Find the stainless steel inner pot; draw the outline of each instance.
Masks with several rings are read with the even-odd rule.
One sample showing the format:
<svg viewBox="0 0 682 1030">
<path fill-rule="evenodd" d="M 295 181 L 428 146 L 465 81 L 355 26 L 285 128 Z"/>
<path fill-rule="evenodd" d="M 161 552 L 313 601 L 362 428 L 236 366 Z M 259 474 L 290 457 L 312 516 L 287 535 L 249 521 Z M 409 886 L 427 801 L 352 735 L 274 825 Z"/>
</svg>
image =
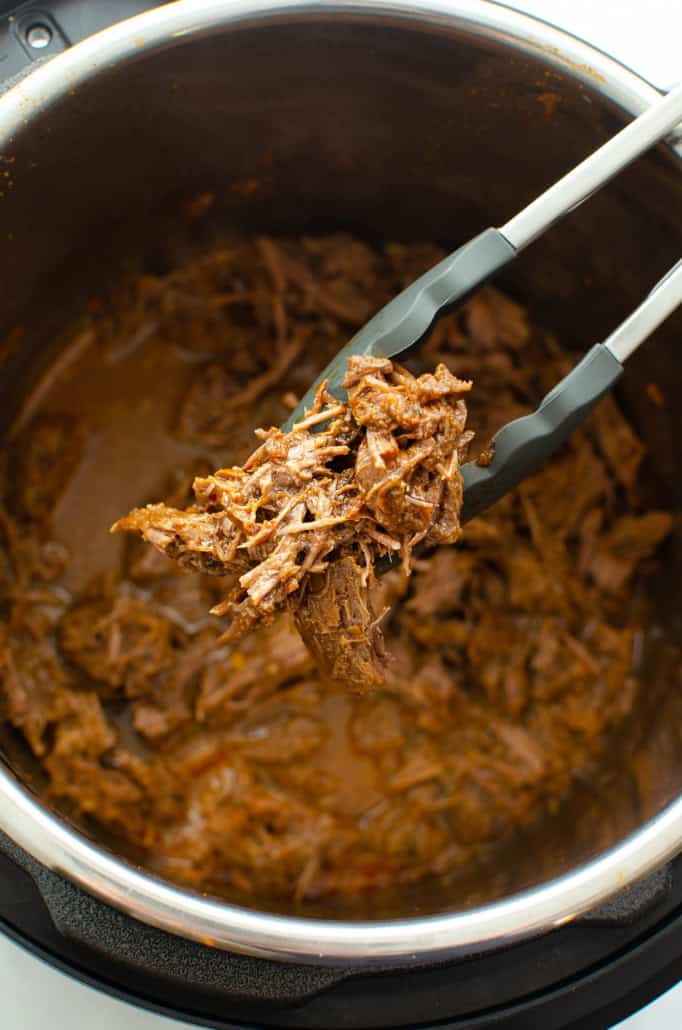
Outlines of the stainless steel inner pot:
<svg viewBox="0 0 682 1030">
<path fill-rule="evenodd" d="M 93 284 L 110 275 L 125 250 L 165 239 L 182 199 L 208 189 L 216 193 L 215 224 L 276 232 L 300 232 L 344 228 L 370 238 L 435 239 L 453 247 L 486 226 L 500 223 L 657 97 L 655 89 L 604 55 L 548 26 L 483 0 L 308 2 L 184 0 L 120 24 L 52 59 L 0 99 L 0 319 L 0 420 L 8 425 L 29 379 L 49 356 L 49 345 Z M 87 839 L 41 804 L 6 763 L 0 767 L 0 827 L 38 860 L 122 911 L 179 935 L 251 953 L 313 962 L 390 963 L 476 952 L 567 922 L 675 855 L 682 845 L 682 733 L 680 672 L 668 659 L 665 641 L 680 636 L 680 545 L 674 540 L 651 587 L 660 639 L 649 659 L 646 703 L 607 780 L 581 785 L 563 817 L 544 822 L 518 860 L 518 891 L 499 899 L 494 882 L 467 909 L 460 894 L 432 885 L 405 897 L 395 920 L 354 922 L 335 911 L 304 918 L 239 907 L 164 884 Z M 682 178 L 674 150 L 660 146 L 521 257 L 503 281 L 570 345 L 581 350 L 605 335 L 680 255 Z M 682 385 L 679 321 L 671 320 L 628 366 L 621 398 L 655 456 L 647 478 L 655 502 L 678 508 L 682 493 L 682 435 L 674 399 Z M 663 383 L 672 404 L 661 410 L 647 400 L 643 388 L 648 381 Z"/>
</svg>

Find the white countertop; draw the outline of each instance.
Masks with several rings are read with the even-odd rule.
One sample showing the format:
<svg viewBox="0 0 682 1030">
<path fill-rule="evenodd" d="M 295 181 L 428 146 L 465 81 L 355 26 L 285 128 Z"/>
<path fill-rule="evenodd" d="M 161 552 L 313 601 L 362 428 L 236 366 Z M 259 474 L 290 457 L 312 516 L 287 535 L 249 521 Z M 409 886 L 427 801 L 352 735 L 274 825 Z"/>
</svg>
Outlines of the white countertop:
<svg viewBox="0 0 682 1030">
<path fill-rule="evenodd" d="M 682 0 L 505 0 L 506 5 L 552 23 L 586 40 L 593 45 L 615 57 L 661 89 L 668 89 L 682 80 Z"/>
<path fill-rule="evenodd" d="M 136 1008 L 95 991 L 48 967 L 0 935 L 0 1024 L 4 1030 L 122 1030 L 187 1030 L 187 1024 L 167 1019 Z M 613 55 L 661 88 L 668 88 L 682 78 L 682 0 L 519 0 L 508 5 L 553 22 Z M 682 1026 L 682 984 L 618 1026 L 618 1030 L 679 1030 Z"/>
</svg>

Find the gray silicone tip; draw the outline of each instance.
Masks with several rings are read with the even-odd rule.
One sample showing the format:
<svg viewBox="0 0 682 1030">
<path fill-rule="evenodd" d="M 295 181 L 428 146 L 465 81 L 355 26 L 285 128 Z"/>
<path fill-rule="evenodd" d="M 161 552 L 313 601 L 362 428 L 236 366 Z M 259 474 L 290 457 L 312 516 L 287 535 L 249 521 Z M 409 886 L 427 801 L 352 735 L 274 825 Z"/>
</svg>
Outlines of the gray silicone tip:
<svg viewBox="0 0 682 1030">
<path fill-rule="evenodd" d="M 464 498 L 461 519 L 463 524 L 478 515 L 538 469 L 563 443 L 613 385 L 622 373 L 623 367 L 606 346 L 597 343 L 569 374 L 564 377 L 545 397 L 536 411 L 505 425 L 493 439 L 493 459 L 487 467 L 468 462 L 462 468 L 464 487 Z"/>
</svg>

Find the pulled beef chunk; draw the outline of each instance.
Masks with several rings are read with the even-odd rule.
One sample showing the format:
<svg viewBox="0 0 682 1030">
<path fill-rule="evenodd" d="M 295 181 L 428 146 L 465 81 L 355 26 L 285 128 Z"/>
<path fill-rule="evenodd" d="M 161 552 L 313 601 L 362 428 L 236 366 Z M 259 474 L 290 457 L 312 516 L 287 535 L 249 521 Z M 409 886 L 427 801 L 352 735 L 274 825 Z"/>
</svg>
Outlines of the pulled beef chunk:
<svg viewBox="0 0 682 1030">
<path fill-rule="evenodd" d="M 229 316 L 230 336 L 227 347 L 233 349 L 238 367 L 252 375 L 260 370 L 264 338 L 270 341 L 276 337 L 279 304 L 268 269 L 255 245 L 237 243 L 233 246 L 217 247 L 193 261 L 164 274 L 143 273 L 132 277 L 115 292 L 108 310 L 99 321 L 98 332 L 113 361 L 157 337 L 194 361 L 226 353 L 226 316 Z"/>
<path fill-rule="evenodd" d="M 387 301 L 391 289 L 381 259 L 366 245 L 343 234 L 320 238 L 307 238 L 297 244 L 265 237 L 206 255 L 200 266 L 183 276 L 183 270 L 152 280 L 141 276 L 136 285 L 141 297 L 136 310 L 145 311 L 146 324 L 194 354 L 211 354 L 217 358 L 202 366 L 197 372 L 181 406 L 175 430 L 180 439 L 205 446 L 234 448 L 235 440 L 248 446 L 244 417 L 247 413 L 252 427 L 255 404 L 261 419 L 276 423 L 283 420 L 286 411 L 281 402 L 281 381 L 288 375 L 301 388 L 307 388 L 305 368 L 299 367 L 306 348 L 314 346 L 318 354 L 331 357 L 351 329 L 360 327 L 372 313 L 378 295 Z M 177 311 L 186 309 L 187 335 L 180 337 Z M 155 321 L 150 324 L 150 302 L 155 309 Z"/>
<path fill-rule="evenodd" d="M 126 531 L 139 532 L 145 541 L 152 544 L 161 554 L 176 561 L 182 568 L 211 575 L 225 576 L 241 572 L 248 567 L 248 560 L 237 553 L 238 539 L 233 524 L 224 511 L 212 512 L 203 511 L 196 506 L 181 510 L 160 503 L 147 505 L 145 509 L 135 509 L 111 528 L 113 532 Z"/>
<path fill-rule="evenodd" d="M 160 669 L 161 675 L 157 674 L 147 681 L 147 689 L 134 702 L 132 710 L 132 726 L 148 742 L 155 742 L 190 724 L 193 718 L 194 696 L 201 681 L 208 656 L 215 651 L 216 635 L 208 629 L 196 634 L 174 657 L 172 663 Z"/>
<path fill-rule="evenodd" d="M 235 888 L 246 894 L 259 894 L 263 890 L 276 896 L 293 892 L 300 898 L 319 867 L 324 849 L 334 832 L 334 819 L 314 804 L 307 803 L 262 781 L 256 770 L 247 760 L 236 756 L 229 760 L 214 758 L 212 769 L 190 773 L 192 822 L 170 823 L 164 830 L 155 865 L 162 874 L 188 882 L 202 883 L 204 870 L 211 870 L 213 881 L 224 889 Z"/>
<path fill-rule="evenodd" d="M 14 507 L 18 513 L 36 521 L 44 521 L 49 518 L 66 486 L 79 465 L 84 441 L 84 430 L 82 424 L 75 418 L 69 415 L 38 416 L 16 441 L 12 465 L 13 491 L 11 495 Z"/>
<path fill-rule="evenodd" d="M 309 273 L 303 281 L 307 303 L 314 308 L 318 308 L 350 328 L 356 328 L 364 324 L 376 310 L 378 295 L 389 299 L 390 293 L 385 281 L 385 274 L 378 256 L 368 245 L 345 234 L 336 234 L 326 237 L 307 237 L 302 240 L 302 256 Z M 269 241 L 270 248 L 277 245 L 273 241 Z"/>
<path fill-rule="evenodd" d="M 220 649 L 214 650 L 209 661 L 204 664 L 196 704 L 196 717 L 200 722 L 221 723 L 230 722 L 250 708 L 279 689 L 288 682 L 295 681 L 312 672 L 313 664 L 310 654 L 297 633 L 289 615 L 285 615 L 273 624 L 261 627 L 248 636 L 227 654 Z"/>
<path fill-rule="evenodd" d="M 599 586 L 610 592 L 617 592 L 625 586 L 641 563 L 652 555 L 661 543 L 670 533 L 673 525 L 672 515 L 664 512 L 651 512 L 641 516 L 626 515 L 617 520 L 608 533 L 603 536 L 593 549 L 589 566 L 590 573 Z"/>
<path fill-rule="evenodd" d="M 158 549 L 146 547 L 141 539 L 130 538 L 127 553 L 126 568 L 130 578 L 144 583 L 165 576 L 173 575 L 177 570 L 172 561 Z M 172 507 L 190 503 L 192 495 L 192 482 L 195 475 L 208 475 L 212 469 L 207 462 L 196 462 L 194 476 L 189 476 L 183 472 L 175 472 L 169 485 L 167 503 Z"/>
<path fill-rule="evenodd" d="M 294 339 L 285 343 L 275 351 L 272 364 L 267 370 L 243 383 L 233 370 L 222 364 L 211 364 L 201 369 L 181 408 L 177 431 L 180 438 L 214 447 L 224 446 L 230 442 L 236 428 L 244 417 L 244 413 L 272 387 L 279 383 L 294 361 L 300 355 L 303 345 L 302 339 Z"/>
<path fill-rule="evenodd" d="M 473 434 L 465 431 L 466 406 L 460 395 L 470 390 L 472 383 L 455 378 L 442 364 L 432 373 L 415 377 L 386 359 L 351 357 L 345 382 L 349 397 L 348 404 L 354 418 L 366 431 L 357 449 L 355 473 L 365 503 L 381 530 L 400 541 L 407 569 L 412 548 L 419 542 L 454 543 L 460 535 L 459 514 L 462 502 L 462 483 L 459 465 Z"/>
<path fill-rule="evenodd" d="M 644 447 L 629 424 L 622 416 L 612 396 L 606 396 L 600 403 L 593 414 L 593 425 L 597 445 L 606 460 L 611 474 L 625 489 L 630 497 L 636 497 L 636 490 L 640 465 L 644 457 Z"/>
<path fill-rule="evenodd" d="M 553 361 L 548 338 L 543 339 L 540 346 L 530 327 L 525 310 L 492 286 L 484 286 L 453 316 L 439 321 L 422 347 L 422 361 L 429 365 L 443 363 L 458 376 L 475 378 L 476 388 L 468 402 L 469 422 L 476 427 L 477 446 L 472 447 L 472 457 L 478 457 L 478 449 L 485 451 L 495 433 L 505 424 L 527 413 L 557 380 L 565 371 L 558 373 L 557 362 Z"/>
<path fill-rule="evenodd" d="M 155 613 L 142 601 L 125 596 L 115 596 L 111 598 L 95 598 L 78 603 L 64 614 L 58 628 L 58 639 L 63 652 L 82 672 L 114 689 L 122 689 L 127 697 L 134 697 L 146 692 L 151 680 L 162 671 L 168 669 L 174 660 L 173 639 L 177 632 L 169 621 Z"/>
<path fill-rule="evenodd" d="M 69 684 L 70 680 L 49 643 L 24 632 L 13 634 L 5 627 L 0 627 L 0 681 L 7 717 L 13 725 L 22 731 L 32 751 L 38 756 L 44 756 L 46 749 L 44 737 L 48 727 L 55 719 L 55 695 L 59 688 Z"/>
<path fill-rule="evenodd" d="M 220 470 L 211 476 L 194 480 L 197 504 L 184 511 L 157 504 L 135 510 L 112 526 L 113 531 L 134 531 L 185 567 L 218 575 L 237 574 L 239 582 L 226 600 L 211 610 L 232 620 L 224 639 L 235 641 L 285 607 L 303 608 L 297 623 L 324 673 L 361 691 L 380 682 L 384 651 L 368 594 L 376 558 L 391 552 L 401 553 L 407 572 L 413 547 L 419 542 L 452 543 L 459 537 L 462 490 L 459 463 L 472 434 L 465 432 L 466 408 L 461 395 L 471 388 L 441 365 L 432 373 L 417 377 L 386 359 L 351 357 L 345 382 L 348 404 L 336 402 L 321 385 L 310 413 L 287 434 L 275 429 L 260 433 L 264 442 L 241 467 Z M 338 471 L 332 463 L 342 458 L 345 467 Z"/>
<path fill-rule="evenodd" d="M 92 817 L 134 843 L 143 844 L 148 833 L 147 824 L 151 814 L 147 801 L 149 783 L 138 782 L 126 767 L 125 756 L 117 753 L 116 746 L 118 734 L 108 719 L 96 694 L 92 692 L 58 691 L 55 696 L 54 727 L 54 744 L 44 759 L 44 766 L 50 778 L 48 793 L 50 800 L 69 807 L 72 812 L 81 817 Z M 169 805 L 162 797 L 169 785 L 160 777 L 156 783 L 160 807 L 156 818 L 168 815 Z"/>
<path fill-rule="evenodd" d="M 311 577 L 295 610 L 296 626 L 324 678 L 344 684 L 359 692 L 382 683 L 386 657 L 383 639 L 367 588 L 367 574 L 350 555 L 331 563 L 324 573 Z"/>
<path fill-rule="evenodd" d="M 10 514 L 0 506 L 0 600 L 18 600 L 24 592 L 31 591 L 32 585 L 51 583 L 62 575 L 70 557 L 67 550 L 61 543 L 44 537 L 44 526 L 38 532 Z"/>
</svg>

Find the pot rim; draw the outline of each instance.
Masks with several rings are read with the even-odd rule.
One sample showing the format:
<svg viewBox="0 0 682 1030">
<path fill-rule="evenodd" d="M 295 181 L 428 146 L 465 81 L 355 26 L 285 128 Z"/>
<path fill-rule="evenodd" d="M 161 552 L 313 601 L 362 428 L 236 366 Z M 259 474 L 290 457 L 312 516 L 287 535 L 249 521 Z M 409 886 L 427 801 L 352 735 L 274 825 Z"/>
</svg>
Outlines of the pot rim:
<svg viewBox="0 0 682 1030">
<path fill-rule="evenodd" d="M 334 965 L 383 965 L 427 959 L 433 961 L 497 947 L 564 925 L 667 861 L 682 849 L 682 796 L 614 848 L 566 874 L 500 901 L 459 913 L 387 921 L 347 922 L 277 915 L 251 910 L 171 885 L 100 848 L 47 809 L 0 760 L 0 828 L 40 863 L 118 910 L 173 934 L 212 946 L 275 959 Z M 365 20 L 396 19 L 460 30 L 499 42 L 540 59 L 597 90 L 629 112 L 636 115 L 661 95 L 652 85 L 607 55 L 561 30 L 488 0 L 318 0 L 180 0 L 117 24 L 77 44 L 33 71 L 0 98 L 0 152 L 41 112 L 100 72 L 181 38 L 199 37 L 219 28 L 240 28 L 279 19 L 344 15 Z"/>
</svg>

